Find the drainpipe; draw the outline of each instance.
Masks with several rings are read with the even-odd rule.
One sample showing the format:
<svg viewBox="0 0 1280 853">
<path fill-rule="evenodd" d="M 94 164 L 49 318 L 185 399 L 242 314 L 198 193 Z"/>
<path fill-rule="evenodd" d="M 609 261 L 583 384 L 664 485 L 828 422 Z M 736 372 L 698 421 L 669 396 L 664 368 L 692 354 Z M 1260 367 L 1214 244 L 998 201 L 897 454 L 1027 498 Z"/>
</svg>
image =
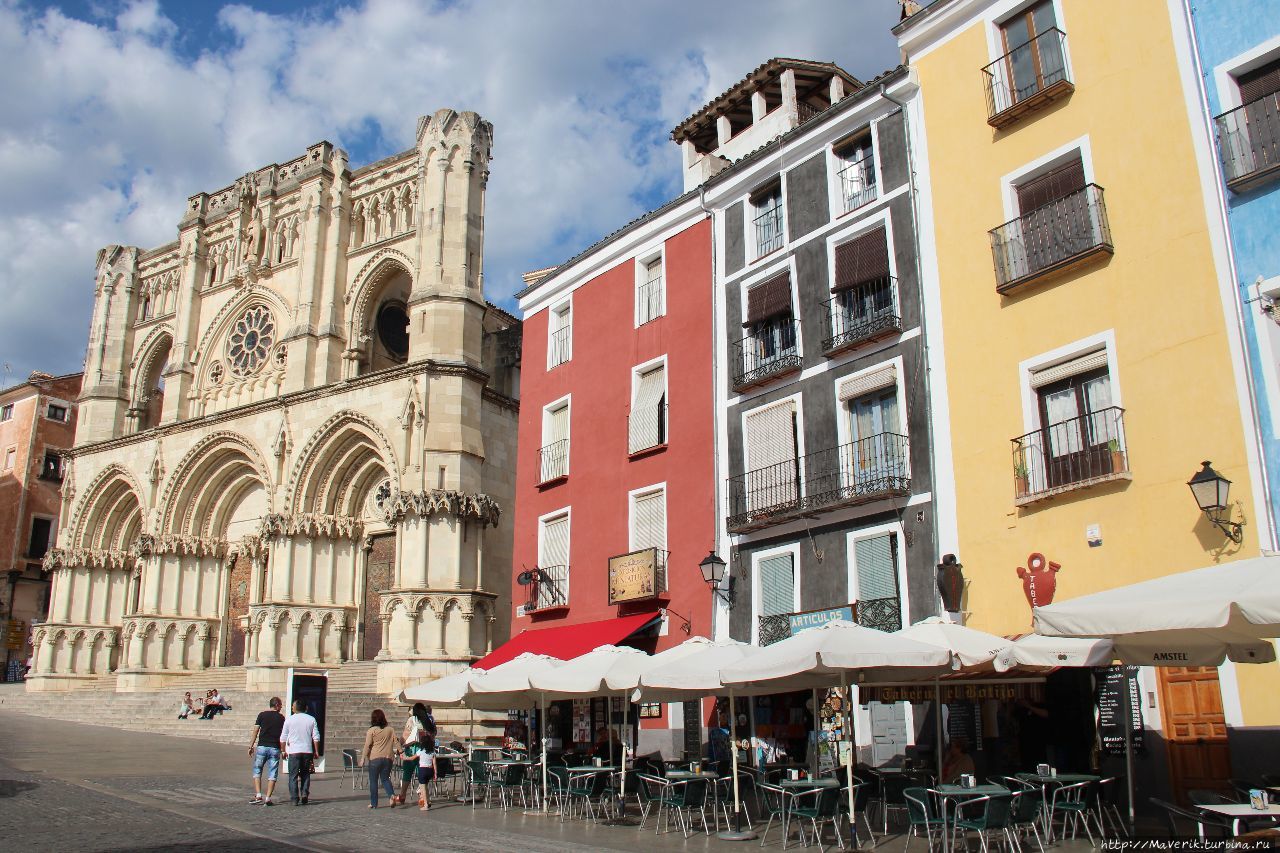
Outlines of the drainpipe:
<svg viewBox="0 0 1280 853">
<path fill-rule="evenodd" d="M 706 203 L 706 182 L 699 186 L 699 205 L 710 225 L 711 269 L 711 363 L 713 382 L 712 404 L 713 438 L 712 454 L 713 460 L 713 487 L 714 511 L 713 549 L 718 555 L 721 538 L 720 511 L 722 496 L 719 444 L 720 428 L 720 409 L 717 394 L 719 379 L 719 342 L 718 287 L 716 275 L 716 237 L 713 213 Z M 721 598 L 715 589 L 711 589 L 711 612 L 710 639 L 718 639 L 718 612 L 721 608 Z M 725 635 L 728 636 L 729 606 L 725 604 Z"/>
<path fill-rule="evenodd" d="M 929 434 L 928 450 L 931 510 L 935 515 L 930 520 L 930 527 L 933 562 L 940 560 L 940 547 L 937 517 L 938 513 L 938 495 L 936 489 L 936 470 L 937 462 L 934 450 L 935 429 L 933 417 L 933 398 L 931 384 L 931 361 L 929 351 L 929 336 L 923 302 L 923 281 L 920 257 L 921 253 L 919 234 L 919 202 L 913 149 L 906 103 L 889 94 L 886 84 L 880 83 L 879 90 L 881 96 L 898 107 L 903 118 L 904 130 L 904 141 L 907 157 L 909 191 L 912 212 L 914 269 L 917 283 L 918 319 L 921 331 L 920 343 L 923 360 L 922 370 L 926 400 L 926 417 Z M 934 601 L 939 600 L 935 590 Z M 941 612 L 940 603 L 936 609 Z"/>
<path fill-rule="evenodd" d="M 1257 503 L 1261 508 L 1260 512 L 1265 524 L 1266 534 L 1263 547 L 1273 551 L 1280 549 L 1272 510 L 1270 477 L 1259 415 L 1259 403 L 1249 348 L 1249 333 L 1242 305 L 1243 301 L 1242 291 L 1247 291 L 1250 285 L 1243 285 L 1238 281 L 1236 259 L 1230 228 L 1225 177 L 1215 141 L 1216 137 L 1211 122 L 1199 47 L 1194 35 L 1195 31 L 1192 11 L 1188 0 L 1183 0 L 1182 7 L 1193 60 L 1200 106 L 1201 125 L 1207 136 L 1212 156 L 1219 217 L 1223 232 L 1230 277 L 1234 288 L 1232 303 L 1235 321 L 1240 330 L 1246 391 L 1248 396 L 1254 444 L 1258 457 L 1263 493 Z"/>
</svg>

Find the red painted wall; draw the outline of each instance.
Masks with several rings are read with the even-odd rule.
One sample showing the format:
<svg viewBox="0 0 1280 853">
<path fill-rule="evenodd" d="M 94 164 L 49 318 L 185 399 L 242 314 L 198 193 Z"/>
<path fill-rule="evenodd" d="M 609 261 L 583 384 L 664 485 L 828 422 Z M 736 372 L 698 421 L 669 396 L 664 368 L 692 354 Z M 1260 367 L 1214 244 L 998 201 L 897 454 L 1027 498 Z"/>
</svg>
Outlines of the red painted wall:
<svg viewBox="0 0 1280 853">
<path fill-rule="evenodd" d="M 523 630 L 572 625 L 667 607 L 692 621 L 692 634 L 711 635 L 712 598 L 697 566 L 714 544 L 714 445 L 713 426 L 711 229 L 708 221 L 700 220 L 665 242 L 666 314 L 635 329 L 635 261 L 630 259 L 578 287 L 573 293 L 572 359 L 546 371 L 548 310 L 525 317 L 512 588 L 512 636 Z M 669 596 L 664 600 L 608 606 L 607 559 L 629 551 L 628 493 L 633 490 L 665 481 Z M 526 600 L 526 590 L 515 582 L 520 570 L 538 565 L 538 517 L 570 506 L 570 602 L 568 610 L 517 618 L 514 609 Z M 633 367 L 665 354 L 667 358 L 668 440 L 667 449 L 634 459 L 628 459 L 628 427 Z M 543 489 L 538 487 L 543 406 L 571 393 L 569 478 Z M 661 651 L 688 638 L 674 614 L 667 634 L 649 651 Z"/>
</svg>

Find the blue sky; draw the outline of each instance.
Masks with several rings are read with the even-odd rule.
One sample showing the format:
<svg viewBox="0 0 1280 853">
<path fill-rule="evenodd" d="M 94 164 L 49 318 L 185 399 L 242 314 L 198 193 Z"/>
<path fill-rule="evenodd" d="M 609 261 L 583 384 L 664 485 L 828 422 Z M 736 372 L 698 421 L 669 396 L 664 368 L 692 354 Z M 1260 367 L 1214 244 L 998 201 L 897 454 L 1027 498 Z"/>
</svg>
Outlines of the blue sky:
<svg viewBox="0 0 1280 853">
<path fill-rule="evenodd" d="M 609 4 L 593 0 L 365 0 L 348 2 L 92 0 L 43 4 L 0 0 L 0 158 L 0 295 L 0 362 L 10 383 L 37 369 L 59 374 L 81 368 L 92 305 L 92 271 L 97 250 L 113 242 L 147 248 L 174 240 L 183 202 L 195 192 L 220 188 L 251 169 L 297 156 L 310 144 L 325 138 L 348 150 L 354 168 L 410 146 L 418 117 L 444 107 L 475 110 L 495 125 L 495 147 L 487 199 L 486 296 L 509 308 L 523 271 L 556 263 L 680 191 L 679 149 L 667 139 L 672 126 L 771 56 L 832 60 L 864 80 L 896 64 L 898 51 L 889 30 L 899 15 L 897 0 L 645 0 Z"/>
</svg>

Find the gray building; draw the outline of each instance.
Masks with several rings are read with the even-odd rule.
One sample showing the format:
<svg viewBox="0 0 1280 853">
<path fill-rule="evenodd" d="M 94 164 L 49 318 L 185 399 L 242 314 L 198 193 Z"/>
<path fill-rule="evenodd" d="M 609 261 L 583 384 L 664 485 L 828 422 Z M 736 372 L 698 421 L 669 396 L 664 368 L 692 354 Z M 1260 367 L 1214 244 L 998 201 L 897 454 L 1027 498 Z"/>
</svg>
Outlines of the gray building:
<svg viewBox="0 0 1280 853">
<path fill-rule="evenodd" d="M 864 85 L 832 64 L 776 59 L 766 63 L 675 129 L 672 137 L 683 146 L 687 187 L 705 182 L 703 204 L 714 213 L 717 317 L 717 450 L 721 474 L 722 550 L 733 587 L 718 615 L 719 635 L 765 645 L 790 635 L 794 627 L 844 615 L 870 627 L 892 631 L 938 613 L 937 564 L 927 350 L 922 308 L 911 158 L 906 124 L 917 90 L 909 70 L 899 67 Z M 912 721 L 901 705 L 863 708 L 858 738 L 863 758 L 882 764 L 903 753 Z"/>
</svg>

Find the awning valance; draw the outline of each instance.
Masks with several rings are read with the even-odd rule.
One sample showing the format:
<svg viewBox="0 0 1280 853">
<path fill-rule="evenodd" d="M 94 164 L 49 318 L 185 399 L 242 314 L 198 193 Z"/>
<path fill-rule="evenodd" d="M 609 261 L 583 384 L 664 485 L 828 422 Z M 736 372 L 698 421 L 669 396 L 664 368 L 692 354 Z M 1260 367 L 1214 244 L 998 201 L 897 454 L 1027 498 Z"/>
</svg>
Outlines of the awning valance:
<svg viewBox="0 0 1280 853">
<path fill-rule="evenodd" d="M 660 619 L 660 614 L 651 612 L 591 622 L 547 628 L 525 630 L 474 663 L 473 668 L 490 669 L 527 652 L 546 655 L 563 660 L 569 660 L 604 645 L 616 645 Z"/>
</svg>

